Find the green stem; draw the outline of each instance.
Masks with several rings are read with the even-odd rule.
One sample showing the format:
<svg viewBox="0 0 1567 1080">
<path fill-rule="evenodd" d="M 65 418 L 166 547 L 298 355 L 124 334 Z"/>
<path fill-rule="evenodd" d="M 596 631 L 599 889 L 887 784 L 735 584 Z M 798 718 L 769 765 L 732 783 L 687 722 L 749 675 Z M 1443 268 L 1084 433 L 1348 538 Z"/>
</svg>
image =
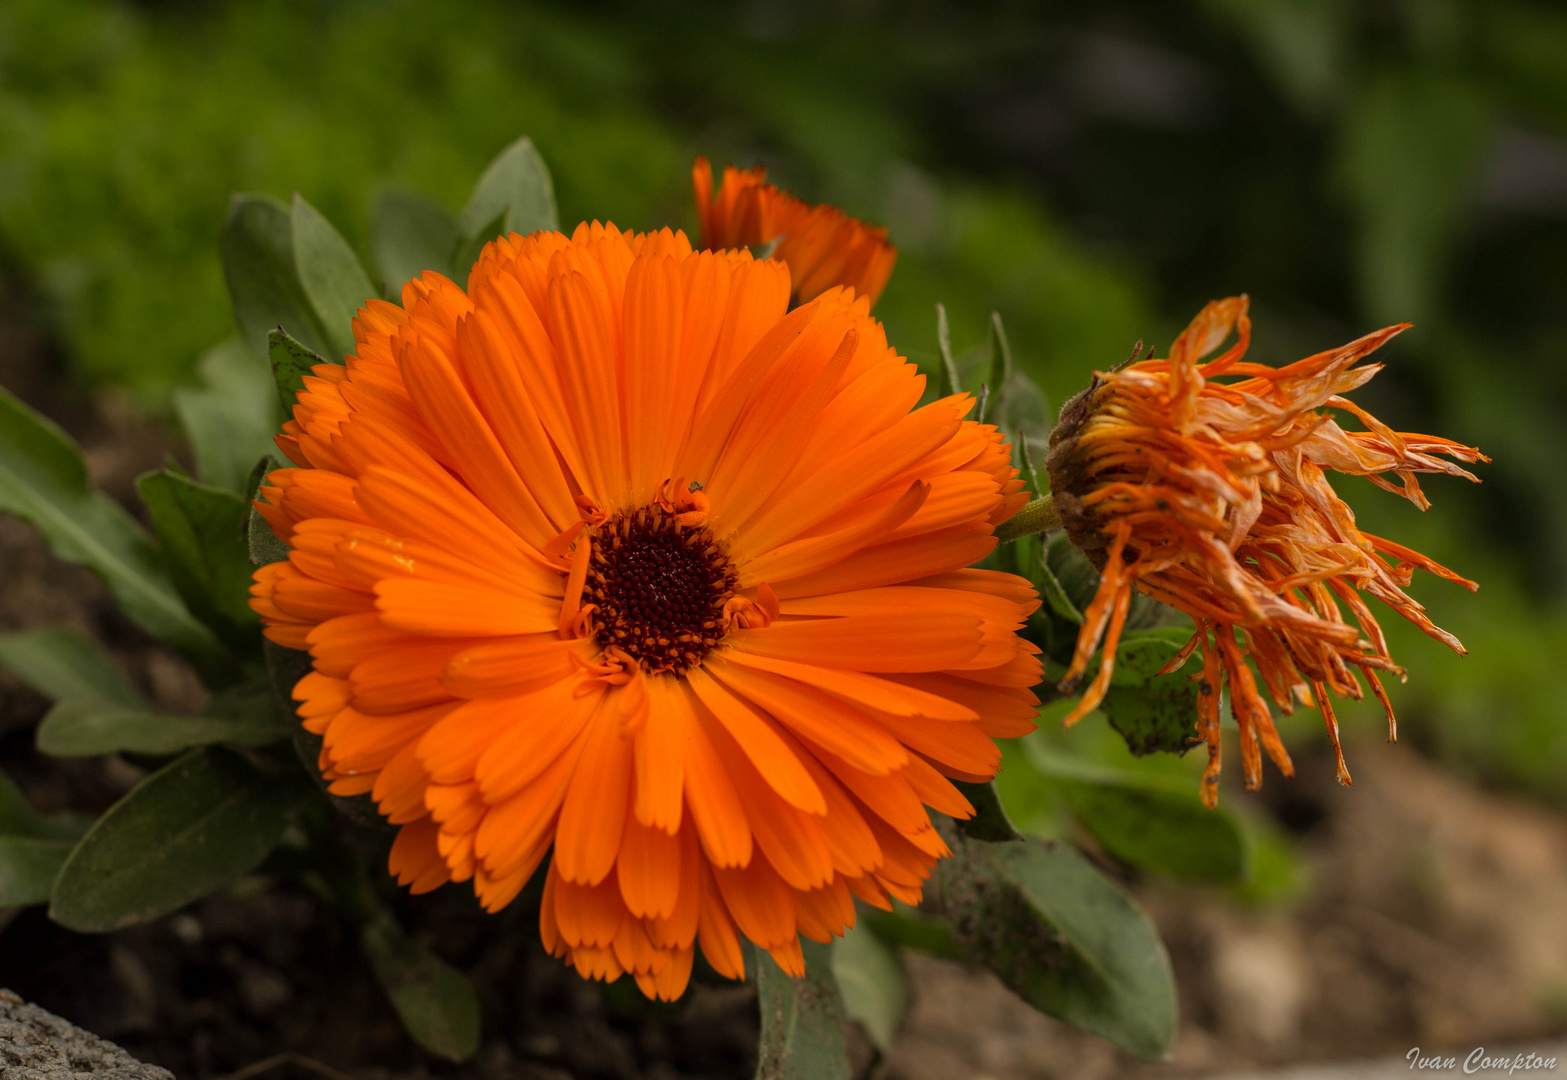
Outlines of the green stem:
<svg viewBox="0 0 1567 1080">
<path fill-rule="evenodd" d="M 1062 519 L 1054 506 L 1051 495 L 1047 494 L 1029 502 L 1019 512 L 996 529 L 997 539 L 1003 543 L 1015 541 L 1027 535 L 1048 531 L 1062 527 Z"/>
</svg>

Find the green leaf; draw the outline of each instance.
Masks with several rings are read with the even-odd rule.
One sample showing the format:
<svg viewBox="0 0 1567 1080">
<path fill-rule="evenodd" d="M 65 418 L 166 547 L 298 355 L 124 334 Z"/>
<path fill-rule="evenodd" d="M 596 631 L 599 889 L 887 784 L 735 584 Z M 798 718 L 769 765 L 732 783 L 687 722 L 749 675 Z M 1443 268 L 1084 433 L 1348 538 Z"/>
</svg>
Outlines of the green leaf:
<svg viewBox="0 0 1567 1080">
<path fill-rule="evenodd" d="M 832 968 L 847 1017 L 860 1022 L 879 1051 L 887 1053 L 908 1009 L 910 993 L 907 975 L 894 951 L 867 927 L 860 925 L 846 931 L 843 938 L 832 946 Z"/>
<path fill-rule="evenodd" d="M 35 811 L 7 775 L 0 771 L 0 837 L 26 838 L 65 841 L 73 845 L 87 830 L 93 820 L 85 815 L 67 812 L 42 817 Z"/>
<path fill-rule="evenodd" d="M 300 278 L 296 263 L 292 215 L 287 207 L 267 195 L 235 194 L 220 239 L 220 254 L 235 320 L 244 344 L 259 356 L 267 354 L 267 333 L 280 326 L 308 348 L 318 353 L 327 352 L 329 339 Z"/>
<path fill-rule="evenodd" d="M 248 602 L 253 569 L 249 561 L 246 531 L 250 508 L 237 494 L 201 484 L 169 469 L 143 475 L 136 481 L 154 528 L 163 546 L 171 577 L 191 610 L 242 651 L 253 642 L 259 621 Z"/>
<path fill-rule="evenodd" d="M 280 328 L 275 328 L 266 334 L 267 348 L 278 398 L 286 416 L 292 417 L 297 395 L 304 387 L 304 377 L 311 374 L 313 368 L 328 361 Z"/>
<path fill-rule="evenodd" d="M 1008 383 L 1013 373 L 1013 366 L 1010 346 L 1004 330 L 999 312 L 991 311 L 990 316 L 988 342 L 989 360 L 987 371 L 986 385 L 990 388 L 993 400 L 999 401 L 999 396 Z"/>
<path fill-rule="evenodd" d="M 196 658 L 213 659 L 222 652 L 212 632 L 190 615 L 168 577 L 155 543 L 121 506 L 91 486 L 79 449 L 58 427 L 0 387 L 0 508 L 37 525 L 58 557 L 87 566 L 103 578 L 126 614 L 154 635 Z"/>
<path fill-rule="evenodd" d="M 73 847 L 72 841 L 68 840 L 0 836 L 0 909 L 29 906 L 46 902 L 61 868 Z"/>
<path fill-rule="evenodd" d="M 277 538 L 266 519 L 253 506 L 250 511 L 247 540 L 249 559 L 254 568 L 286 559 L 290 549 Z"/>
<path fill-rule="evenodd" d="M 457 222 L 458 236 L 465 240 L 472 240 L 484 233 L 498 215 L 504 215 L 504 231 L 526 234 L 542 229 L 559 230 L 559 222 L 552 182 L 548 169 L 529 138 L 524 135 L 500 153 L 483 172 Z M 463 275 L 468 267 L 458 264 L 455 269 Z"/>
<path fill-rule="evenodd" d="M 1061 618 L 1074 624 L 1081 625 L 1084 617 L 1067 594 L 1060 581 L 1051 568 L 1046 552 L 1042 552 L 1037 561 L 1037 572 L 1034 576 L 1042 597 L 1052 612 Z"/>
<path fill-rule="evenodd" d="M 209 747 L 192 751 L 148 777 L 105 813 L 76 847 L 59 873 L 51 898 L 50 917 L 67 928 L 83 932 L 104 932 L 157 919 L 219 888 L 256 867 L 277 843 L 288 823 L 290 812 L 306 789 L 291 777 L 268 774 L 234 751 Z"/>
<path fill-rule="evenodd" d="M 938 302 L 936 308 L 938 349 L 942 365 L 942 375 L 947 397 L 962 392 L 962 382 L 952 353 L 949 322 L 945 306 Z"/>
<path fill-rule="evenodd" d="M 1058 790 L 1080 822 L 1114 858 L 1139 868 L 1183 878 L 1231 883 L 1244 879 L 1248 872 L 1247 842 L 1237 821 L 1225 811 L 1203 807 L 1194 784 L 1183 778 L 1164 778 L 1093 765 L 1052 751 L 1039 739 L 1023 739 L 1028 762 Z"/>
<path fill-rule="evenodd" d="M 1109 689 L 1100 707 L 1106 714 L 1112 727 L 1121 735 L 1135 756 L 1158 752 L 1184 755 L 1196 739 L 1197 702 L 1201 684 L 1190 680 L 1183 669 L 1161 676 L 1156 673 L 1183 647 L 1192 634 L 1191 628 L 1164 628 L 1126 633 L 1116 649 L 1116 664 Z"/>
<path fill-rule="evenodd" d="M 919 914 L 917 910 L 895 902 L 894 911 L 864 910 L 857 915 L 861 924 L 871 931 L 887 945 L 904 947 L 942 958 L 961 960 L 966 959 L 966 955 L 953 939 L 945 923 Z"/>
<path fill-rule="evenodd" d="M 4 772 L 0 770 L 0 836 L 38 836 L 40 831 L 40 818 L 16 786 Z"/>
<path fill-rule="evenodd" d="M 467 977 L 406 934 L 393 916 L 382 911 L 361 929 L 361 943 L 372 968 L 410 1036 L 424 1049 L 455 1062 L 466 1060 L 477 1050 L 480 1037 L 479 999 Z"/>
<path fill-rule="evenodd" d="M 378 294 L 353 250 L 328 220 L 296 192 L 293 197 L 292 216 L 293 249 L 298 278 L 317 318 L 324 330 L 327 343 L 338 357 L 353 352 L 355 345 L 350 322 L 367 300 Z"/>
<path fill-rule="evenodd" d="M 45 697 L 55 700 L 89 696 L 127 707 L 144 706 L 146 700 L 127 679 L 112 657 L 97 643 L 66 627 L 50 627 L 36 630 L 0 635 L 0 663 Z"/>
<path fill-rule="evenodd" d="M 1040 476 L 1035 465 L 1030 450 L 1029 437 L 1027 432 L 1019 432 L 1018 441 L 1018 452 L 1022 465 L 1021 473 L 1028 478 L 1029 489 L 1037 498 L 1048 494 L 1048 490 L 1042 490 Z M 1048 488 L 1048 473 L 1046 473 L 1044 488 Z"/>
<path fill-rule="evenodd" d="M 503 210 L 489 223 L 481 227 L 474 236 L 460 239 L 452 257 L 452 261 L 458 275 L 460 283 L 466 285 L 467 276 L 487 244 L 506 231 L 505 220 L 508 213 Z"/>
<path fill-rule="evenodd" d="M 260 358 L 236 338 L 219 345 L 205 353 L 197 365 L 202 384 L 201 388 L 183 387 L 174 391 L 174 405 L 193 450 L 199 475 L 205 484 L 243 495 L 247 475 L 256 459 L 273 451 L 272 438 L 280 424 L 272 380 Z"/>
<path fill-rule="evenodd" d="M 755 972 L 761 1020 L 756 1080 L 846 1080 L 851 1075 L 844 1035 L 844 1008 L 833 974 L 832 947 L 806 940 L 802 942 L 806 963 L 806 977 L 797 980 L 784 972 L 765 950 L 748 946 Z"/>
<path fill-rule="evenodd" d="M 974 817 L 956 822 L 965 835 L 980 841 L 1007 841 L 1019 839 L 1020 835 L 1007 816 L 996 790 L 994 782 L 977 783 L 955 780 L 953 784 L 968 800 L 975 810 Z"/>
<path fill-rule="evenodd" d="M 288 736 L 292 730 L 282 722 L 269 693 L 248 698 L 234 715 L 185 716 L 161 714 L 144 709 L 122 708 L 95 699 L 80 698 L 60 702 L 47 714 L 35 733 L 36 745 L 41 752 L 57 757 L 80 757 L 122 752 L 168 755 L 193 747 L 219 743 L 253 747 L 268 745 Z"/>
<path fill-rule="evenodd" d="M 1095 595 L 1100 583 L 1100 575 L 1093 563 L 1072 544 L 1063 532 L 1052 536 L 1045 553 L 1046 564 L 1074 608 L 1080 612 L 1088 607 Z M 1134 591 L 1126 625 L 1127 631 L 1147 628 L 1162 618 L 1168 609 L 1140 592 Z"/>
<path fill-rule="evenodd" d="M 1070 846 L 1035 840 L 988 843 L 965 840 L 953 832 L 955 857 L 938 863 L 937 874 L 948 926 L 972 959 L 987 966 L 1032 1006 L 1143 1057 L 1160 1058 L 1167 1052 L 1176 1030 L 1176 994 L 1168 958 L 1150 920 L 1127 896 Z"/>
<path fill-rule="evenodd" d="M 444 207 L 420 194 L 390 189 L 381 193 L 377 199 L 372 217 L 372 251 L 377 270 L 383 281 L 387 295 L 397 297 L 402 284 L 426 271 L 435 271 L 449 277 L 453 274 L 452 257 L 458 238 L 456 219 Z"/>
</svg>

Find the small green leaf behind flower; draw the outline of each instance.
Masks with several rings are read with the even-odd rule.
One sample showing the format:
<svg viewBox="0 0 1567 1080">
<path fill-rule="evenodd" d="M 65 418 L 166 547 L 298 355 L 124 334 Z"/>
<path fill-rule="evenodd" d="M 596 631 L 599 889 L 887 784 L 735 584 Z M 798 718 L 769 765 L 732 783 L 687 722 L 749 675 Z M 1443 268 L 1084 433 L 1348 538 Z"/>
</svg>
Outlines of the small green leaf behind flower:
<svg viewBox="0 0 1567 1080">
<path fill-rule="evenodd" d="M 802 941 L 806 965 L 806 977 L 796 980 L 783 971 L 765 950 L 746 944 L 750 968 L 755 974 L 761 1021 L 756 1080 L 848 1080 L 851 1074 L 844 1036 L 845 1011 L 833 971 L 833 946 Z"/>
<path fill-rule="evenodd" d="M 292 336 L 317 354 L 328 352 L 332 341 L 300 279 L 296 258 L 293 219 L 290 209 L 269 195 L 235 194 L 220 239 L 221 259 L 234 316 L 244 344 L 259 356 L 267 355 L 267 333 L 280 326 Z"/>
<path fill-rule="evenodd" d="M 259 634 L 259 620 L 248 604 L 252 569 L 248 557 L 246 530 L 249 508 L 241 495 L 202 484 L 168 468 L 141 476 L 136 483 L 164 552 L 171 578 L 190 610 L 240 653 L 253 650 Z"/>
<path fill-rule="evenodd" d="M 340 357 L 355 350 L 351 322 L 359 308 L 377 293 L 354 251 L 327 219 L 296 192 L 293 197 L 291 220 L 295 268 L 304 293 L 322 327 L 332 355 Z"/>
<path fill-rule="evenodd" d="M 328 361 L 288 334 L 281 326 L 269 331 L 266 338 L 268 354 L 278 397 L 285 416 L 292 417 L 297 396 L 304 388 L 304 378 L 311 373 L 313 368 Z"/>
<path fill-rule="evenodd" d="M 1186 778 L 1118 770 L 1064 754 L 1035 737 L 1020 740 L 1037 782 L 1064 800 L 1075 817 L 1112 857 L 1131 866 L 1175 877 L 1231 884 L 1245 880 L 1249 874 L 1248 846 L 1239 823 L 1226 811 L 1206 808 L 1201 803 L 1195 783 Z"/>
<path fill-rule="evenodd" d="M 453 277 L 452 255 L 456 249 L 458 236 L 456 219 L 445 207 L 418 193 L 394 189 L 384 191 L 377 197 L 372 214 L 372 259 L 383 282 L 385 296 L 395 301 L 399 298 L 402 285 L 427 270 Z"/>
<path fill-rule="evenodd" d="M 192 449 L 202 483 L 237 494 L 245 494 L 247 474 L 258 457 L 271 451 L 280 420 L 266 364 L 237 338 L 232 338 L 205 352 L 198 365 L 200 387 L 183 387 L 174 391 L 174 405 Z"/>
<path fill-rule="evenodd" d="M 529 137 L 523 136 L 508 146 L 485 168 L 456 223 L 460 251 L 482 236 L 485 242 L 504 232 L 527 234 L 541 229 L 558 230 L 560 226 L 552 180 L 548 169 Z M 458 274 L 465 274 L 467 266 L 458 261 L 455 267 Z M 500 228 L 494 227 L 499 218 Z"/>
<path fill-rule="evenodd" d="M 463 268 L 457 271 L 460 282 L 466 286 L 468 272 L 477 261 L 485 246 L 493 240 L 507 233 L 506 223 L 509 211 L 503 209 L 489 222 L 480 226 L 473 236 L 460 240 L 452 256 L 453 266 Z"/>
<path fill-rule="evenodd" d="M 832 946 L 832 968 L 843 1002 L 847 1017 L 860 1023 L 879 1052 L 884 1055 L 890 1050 L 893 1039 L 907 1012 L 910 1000 L 908 977 L 895 950 L 866 925 L 856 925 Z"/>
</svg>

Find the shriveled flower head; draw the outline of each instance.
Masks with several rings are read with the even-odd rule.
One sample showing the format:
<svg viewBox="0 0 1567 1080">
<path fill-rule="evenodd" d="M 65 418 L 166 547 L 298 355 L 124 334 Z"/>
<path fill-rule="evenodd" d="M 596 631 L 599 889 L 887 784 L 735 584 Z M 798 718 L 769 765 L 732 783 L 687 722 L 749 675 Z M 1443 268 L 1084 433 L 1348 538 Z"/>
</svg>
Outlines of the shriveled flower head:
<svg viewBox="0 0 1567 1080">
<path fill-rule="evenodd" d="M 1408 326 L 1394 326 L 1279 369 L 1242 360 L 1251 335 L 1245 296 L 1210 303 L 1177 339 L 1168 358 L 1136 361 L 1103 375 L 1065 405 L 1047 457 L 1054 501 L 1072 542 L 1101 569 L 1101 585 L 1088 610 L 1063 687 L 1071 688 L 1103 644 L 1102 666 L 1066 722 L 1072 723 L 1099 705 L 1108 687 L 1132 588 L 1191 614 L 1198 630 L 1166 670 L 1176 669 L 1201 647 L 1198 730 L 1210 751 L 1202 798 L 1213 806 L 1220 764 L 1220 687 L 1228 683 L 1248 790 L 1260 786 L 1262 749 L 1285 775 L 1293 771 L 1263 695 L 1288 714 L 1296 702 L 1320 708 L 1334 744 L 1340 782 L 1349 784 L 1329 694 L 1360 699 L 1362 674 L 1387 711 L 1390 738 L 1397 729 L 1377 672 L 1402 674 L 1364 597 L 1373 597 L 1461 654 L 1460 642 L 1434 624 L 1404 591 L 1417 567 L 1473 589 L 1477 586 L 1410 549 L 1360 530 L 1351 511 L 1329 484 L 1324 470 L 1361 475 L 1427 509 L 1416 473 L 1441 473 L 1477 479 L 1439 454 L 1467 462 L 1488 460 L 1477 449 L 1432 436 L 1394 432 L 1341 395 L 1366 383 L 1382 365 L 1353 365 Z M 1358 418 L 1366 431 L 1345 431 L 1329 409 Z M 1208 360 L 1234 329 L 1238 339 L 1228 350 Z"/>
<path fill-rule="evenodd" d="M 704 248 L 717 250 L 760 246 L 779 240 L 772 256 L 788 265 L 792 278 L 792 303 L 805 303 L 833 288 L 845 285 L 874 305 L 889 279 L 898 249 L 887 241 L 887 229 L 867 225 L 826 204 L 812 206 L 766 182 L 764 167 L 741 170 L 727 165 L 715 196 L 710 162 L 699 156 L 693 166 L 693 184 Z"/>
<path fill-rule="evenodd" d="M 742 977 L 742 934 L 800 974 L 799 932 L 823 942 L 854 921 L 854 901 L 916 900 L 933 863 L 946 852 L 925 807 L 960 816 L 972 811 L 948 778 L 989 778 L 999 761 L 992 738 L 1030 731 L 1040 662 L 1016 631 L 1038 602 L 1023 579 L 966 567 L 994 547 L 993 530 L 1024 498 L 997 430 L 965 420 L 966 395 L 915 408 L 925 379 L 890 348 L 865 299 L 835 289 L 790 313 L 788 270 L 740 252 L 694 252 L 682 233 L 631 235 L 597 224 L 490 243 L 462 288 L 431 272 L 403 287 L 402 306 L 372 300 L 355 320 L 356 354 L 309 377 L 278 446 L 299 466 L 270 473 L 257 505 L 292 555 L 257 571 L 253 602 L 273 642 L 310 652 L 315 667 L 293 690 L 308 729 L 324 736 L 320 766 L 336 794 L 370 793 L 398 832 L 390 867 L 414 892 L 469 879 L 488 910 L 509 904 L 552 849 L 540 920 L 544 945 L 594 979 L 631 973 L 645 994 L 673 999 L 685 988 L 697 942 L 716 971 Z"/>
</svg>

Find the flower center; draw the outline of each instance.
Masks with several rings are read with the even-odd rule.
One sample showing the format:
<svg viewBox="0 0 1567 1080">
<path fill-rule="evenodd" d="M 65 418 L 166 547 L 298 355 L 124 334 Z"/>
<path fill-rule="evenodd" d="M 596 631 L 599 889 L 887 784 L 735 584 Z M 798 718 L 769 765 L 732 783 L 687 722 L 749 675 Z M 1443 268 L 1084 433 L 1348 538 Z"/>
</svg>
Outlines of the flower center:
<svg viewBox="0 0 1567 1080">
<path fill-rule="evenodd" d="M 697 665 L 725 634 L 724 604 L 735 592 L 736 572 L 708 528 L 684 526 L 657 505 L 618 515 L 594 530 L 591 559 L 583 591 L 583 603 L 597 606 L 592 620 L 597 640 L 606 648 L 614 644 L 637 659 L 646 672 L 681 671 Z"/>
</svg>

